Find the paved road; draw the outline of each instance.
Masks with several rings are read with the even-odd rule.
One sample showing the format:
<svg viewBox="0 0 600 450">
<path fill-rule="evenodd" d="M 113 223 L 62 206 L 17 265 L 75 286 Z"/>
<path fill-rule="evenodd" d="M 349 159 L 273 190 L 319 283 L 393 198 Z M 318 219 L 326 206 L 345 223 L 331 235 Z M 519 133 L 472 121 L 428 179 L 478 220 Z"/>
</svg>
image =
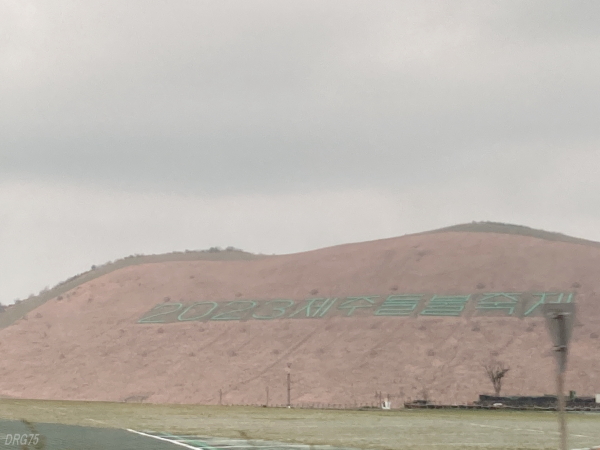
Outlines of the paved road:
<svg viewBox="0 0 600 450">
<path fill-rule="evenodd" d="M 254 440 L 213 438 L 200 436 L 183 436 L 145 431 L 90 427 L 43 423 L 30 424 L 23 421 L 2 421 L 0 423 L 0 450 L 8 449 L 30 450 L 179 450 L 183 448 L 209 450 L 350 450 L 348 449 L 338 449 L 328 446 L 313 446 Z"/>
</svg>

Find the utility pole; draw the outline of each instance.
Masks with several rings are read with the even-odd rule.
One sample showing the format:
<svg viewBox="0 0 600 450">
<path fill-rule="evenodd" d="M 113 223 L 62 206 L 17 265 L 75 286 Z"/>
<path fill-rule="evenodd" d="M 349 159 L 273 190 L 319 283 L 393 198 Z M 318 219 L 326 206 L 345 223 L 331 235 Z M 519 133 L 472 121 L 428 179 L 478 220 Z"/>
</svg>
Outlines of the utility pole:
<svg viewBox="0 0 600 450">
<path fill-rule="evenodd" d="M 558 413 L 559 427 L 561 442 L 561 450 L 567 450 L 567 427 L 565 413 L 565 409 L 564 384 L 564 372 L 557 370 L 557 391 Z"/>
<path fill-rule="evenodd" d="M 291 406 L 291 375 L 288 371 L 287 376 L 287 407 L 290 408 Z"/>
<path fill-rule="evenodd" d="M 266 386 L 266 407 L 270 406 L 269 405 L 269 388 L 270 387 Z"/>
<path fill-rule="evenodd" d="M 568 344 L 571 336 L 575 315 L 575 305 L 572 303 L 553 303 L 543 305 L 543 311 L 547 321 L 547 325 L 553 342 L 557 362 L 556 373 L 557 395 L 557 404 L 561 450 L 567 450 L 567 426 L 565 412 L 564 380 L 567 363 L 568 349 Z"/>
<path fill-rule="evenodd" d="M 291 367 L 292 363 L 288 361 L 286 370 L 287 376 L 287 407 L 291 409 Z"/>
</svg>

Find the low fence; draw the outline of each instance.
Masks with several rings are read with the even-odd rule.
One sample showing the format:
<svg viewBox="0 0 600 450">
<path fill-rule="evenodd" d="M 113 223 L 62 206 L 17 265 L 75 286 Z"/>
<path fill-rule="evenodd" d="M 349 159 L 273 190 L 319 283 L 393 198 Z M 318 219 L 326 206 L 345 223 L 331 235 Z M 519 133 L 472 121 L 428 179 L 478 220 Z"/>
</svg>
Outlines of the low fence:
<svg viewBox="0 0 600 450">
<path fill-rule="evenodd" d="M 495 406 L 493 405 L 480 405 L 476 404 L 470 405 L 452 405 L 432 404 L 410 403 L 404 403 L 404 409 L 454 409 L 477 410 L 504 410 L 527 411 L 557 411 L 557 406 L 543 406 L 522 405 L 518 406 L 502 405 Z M 583 406 L 567 407 L 566 412 L 596 412 L 600 413 L 600 405 L 596 406 Z"/>
<path fill-rule="evenodd" d="M 349 410 L 371 410 L 382 409 L 380 404 L 376 403 L 359 403 L 361 404 L 353 403 L 346 404 L 314 403 L 292 403 L 291 405 L 283 404 L 277 404 L 241 403 L 223 403 L 219 406 L 239 406 L 254 407 L 277 408 L 311 409 Z"/>
</svg>

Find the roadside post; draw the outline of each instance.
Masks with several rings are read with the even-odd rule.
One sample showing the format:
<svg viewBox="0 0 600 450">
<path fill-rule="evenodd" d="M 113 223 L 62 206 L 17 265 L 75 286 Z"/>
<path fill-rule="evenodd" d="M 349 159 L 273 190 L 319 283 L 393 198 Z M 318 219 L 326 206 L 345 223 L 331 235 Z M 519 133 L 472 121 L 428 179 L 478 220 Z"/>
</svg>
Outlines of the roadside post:
<svg viewBox="0 0 600 450">
<path fill-rule="evenodd" d="M 556 376 L 558 411 L 558 417 L 561 443 L 560 450 L 567 450 L 567 429 L 565 413 L 564 380 L 567 363 L 568 349 L 569 341 L 571 337 L 575 315 L 575 303 L 550 303 L 543 305 L 543 311 L 547 325 L 554 347 L 557 364 Z"/>
</svg>

